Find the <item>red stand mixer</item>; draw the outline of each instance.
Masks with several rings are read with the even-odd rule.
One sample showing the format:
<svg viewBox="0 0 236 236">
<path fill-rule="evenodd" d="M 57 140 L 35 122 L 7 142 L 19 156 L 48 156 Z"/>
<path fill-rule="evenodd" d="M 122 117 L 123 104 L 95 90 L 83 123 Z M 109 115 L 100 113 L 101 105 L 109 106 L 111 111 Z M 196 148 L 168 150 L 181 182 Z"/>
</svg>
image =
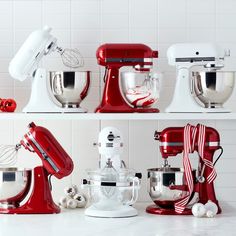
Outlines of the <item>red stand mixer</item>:
<svg viewBox="0 0 236 236">
<path fill-rule="evenodd" d="M 185 148 L 186 143 L 184 141 L 184 137 L 185 127 L 169 127 L 160 132 L 155 132 L 154 138 L 160 142 L 160 151 L 165 164 L 160 168 L 148 169 L 148 177 L 150 181 L 149 194 L 156 205 L 151 205 L 146 208 L 146 212 L 153 214 L 176 215 L 180 214 L 184 215 L 188 215 L 192 214 L 191 209 L 192 205 L 197 202 L 205 204 L 210 200 L 218 206 L 218 213 L 221 213 L 221 209 L 216 198 L 213 181 L 213 177 L 210 182 L 208 181 L 215 164 L 223 153 L 223 149 L 220 145 L 220 137 L 218 132 L 213 128 L 209 127 L 205 127 L 205 133 L 203 145 L 203 156 L 200 156 L 199 152 L 200 138 L 193 140 L 191 152 L 197 151 L 199 156 L 198 170 L 192 170 L 193 184 L 193 192 L 190 194 L 189 199 L 185 208 L 181 213 L 176 212 L 176 203 L 182 200 L 188 195 L 189 191 L 187 184 L 188 173 L 183 168 L 172 168 L 168 163 L 168 158 L 183 153 Z M 220 149 L 221 152 L 213 165 L 213 159 L 215 152 Z M 195 131 L 196 137 L 199 137 L 199 125 L 197 125 Z M 191 134 L 193 137 L 193 132 Z"/>
<path fill-rule="evenodd" d="M 28 169 L 20 170 L 16 168 L 8 168 L 0 169 L 0 213 L 13 214 L 46 214 L 59 213 L 60 209 L 54 202 L 52 198 L 50 178 L 52 175 L 59 179 L 69 175 L 73 169 L 73 163 L 70 157 L 50 132 L 50 131 L 43 127 L 37 126 L 33 123 L 29 123 L 29 130 L 17 146 L 17 151 L 21 145 L 27 150 L 34 152 L 39 156 L 42 161 L 42 166 L 35 167 L 33 171 L 33 181 L 32 178 L 32 170 Z M 33 182 L 32 190 L 26 202 L 22 204 L 21 203 L 26 197 L 30 191 L 31 186 L 31 182 Z"/>
<path fill-rule="evenodd" d="M 155 108 L 151 108 L 150 104 L 154 102 L 155 98 L 151 95 L 147 105 L 140 107 L 130 103 L 127 98 L 125 98 L 121 91 L 120 84 L 120 74 L 119 70 L 123 67 L 133 67 L 137 71 L 141 73 L 149 72 L 153 65 L 153 58 L 158 58 L 158 52 L 153 50 L 147 46 L 143 44 L 105 44 L 100 46 L 97 50 L 96 55 L 98 64 L 105 67 L 106 69 L 104 77 L 105 84 L 102 101 L 100 105 L 96 108 L 95 112 L 108 113 L 120 113 L 143 112 L 141 113 L 150 112 L 159 112 L 159 110 Z M 133 80 L 131 84 L 134 84 Z M 131 80 L 134 78 L 130 78 Z"/>
</svg>

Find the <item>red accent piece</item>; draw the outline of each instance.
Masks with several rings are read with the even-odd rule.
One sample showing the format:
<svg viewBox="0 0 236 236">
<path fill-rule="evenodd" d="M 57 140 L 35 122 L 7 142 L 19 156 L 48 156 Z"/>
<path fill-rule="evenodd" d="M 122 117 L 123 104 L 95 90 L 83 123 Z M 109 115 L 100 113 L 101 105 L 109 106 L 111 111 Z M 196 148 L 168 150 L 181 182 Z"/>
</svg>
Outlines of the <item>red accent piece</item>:
<svg viewBox="0 0 236 236">
<path fill-rule="evenodd" d="M 16 100 L 10 99 L 0 99 L 0 110 L 3 112 L 14 112 L 17 106 L 16 102 L 14 101 Z"/>
<path fill-rule="evenodd" d="M 131 113 L 133 112 L 148 113 L 146 112 L 153 113 L 159 112 L 159 110 L 155 108 L 135 108 L 130 106 L 124 99 L 120 89 L 119 80 L 120 82 L 119 73 L 119 69 L 124 66 L 131 66 L 140 71 L 149 71 L 149 69 L 144 66 L 152 66 L 152 61 L 147 61 L 146 59 L 156 58 L 158 55 L 157 51 L 153 51 L 147 46 L 143 44 L 105 44 L 100 46 L 97 50 L 96 55 L 98 64 L 106 67 L 107 71 L 105 75 L 105 85 L 103 93 L 103 97 L 100 105 L 96 108 L 95 112 L 108 113 Z M 138 64 L 139 68 L 136 67 Z"/>
<path fill-rule="evenodd" d="M 90 71 L 87 71 L 87 82 L 85 87 L 83 91 L 81 92 L 80 97 L 82 101 L 87 95 L 90 85 Z"/>
<path fill-rule="evenodd" d="M 34 182 L 32 192 L 29 198 L 25 204 L 21 206 L 14 208 L 7 209 L 3 208 L 0 208 L 0 213 L 11 214 L 48 214 L 59 213 L 60 211 L 60 207 L 55 204 L 52 198 L 51 193 L 51 192 L 48 181 L 48 174 L 44 168 L 40 166 L 34 168 Z M 25 197 L 28 194 L 26 193 Z"/>
<path fill-rule="evenodd" d="M 29 132 L 24 135 L 24 139 L 21 140 L 21 144 L 28 150 L 31 151 L 36 152 L 41 159 L 44 167 L 48 173 L 53 175 L 59 179 L 60 179 L 70 174 L 73 170 L 73 161 L 63 148 L 58 142 L 49 130 L 41 126 L 37 126 L 32 122 L 29 126 Z M 41 152 L 38 147 L 42 148 Z M 44 154 L 42 154 L 42 149 L 43 151 Z M 24 141 L 27 140 L 27 143 Z"/>
<path fill-rule="evenodd" d="M 174 208 L 172 209 L 165 208 L 161 208 L 155 205 L 151 205 L 146 208 L 146 212 L 152 214 L 169 215 L 192 215 L 191 209 L 186 209 L 180 214 L 176 212 L 175 212 Z"/>
</svg>

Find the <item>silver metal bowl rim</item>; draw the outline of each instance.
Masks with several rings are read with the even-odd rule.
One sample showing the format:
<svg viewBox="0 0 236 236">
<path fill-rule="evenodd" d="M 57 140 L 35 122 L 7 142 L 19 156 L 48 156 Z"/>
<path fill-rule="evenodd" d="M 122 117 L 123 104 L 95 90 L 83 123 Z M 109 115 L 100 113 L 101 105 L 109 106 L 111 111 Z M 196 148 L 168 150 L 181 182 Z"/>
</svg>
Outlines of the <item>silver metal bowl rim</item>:
<svg viewBox="0 0 236 236">
<path fill-rule="evenodd" d="M 225 71 L 217 70 L 211 69 L 213 70 L 209 70 L 205 69 L 207 70 L 194 71 L 190 71 L 194 74 L 195 73 L 236 73 L 236 71 Z"/>
<path fill-rule="evenodd" d="M 166 168 L 163 167 L 159 168 L 153 168 L 147 169 L 148 172 L 157 173 L 179 173 L 177 172 L 181 173 L 184 173 L 184 168 L 174 167 Z M 196 169 L 192 169 L 192 171 L 196 171 Z"/>
<path fill-rule="evenodd" d="M 59 70 L 57 71 L 48 71 L 48 73 L 61 73 L 74 72 L 74 73 L 77 72 L 85 72 L 86 73 L 91 71 L 66 71 L 68 70 L 64 71 Z"/>
<path fill-rule="evenodd" d="M 15 167 L 10 167 L 8 168 L 0 168 L 0 172 L 30 172 L 33 170 L 29 168 L 21 169 L 22 168 L 19 169 Z"/>
</svg>

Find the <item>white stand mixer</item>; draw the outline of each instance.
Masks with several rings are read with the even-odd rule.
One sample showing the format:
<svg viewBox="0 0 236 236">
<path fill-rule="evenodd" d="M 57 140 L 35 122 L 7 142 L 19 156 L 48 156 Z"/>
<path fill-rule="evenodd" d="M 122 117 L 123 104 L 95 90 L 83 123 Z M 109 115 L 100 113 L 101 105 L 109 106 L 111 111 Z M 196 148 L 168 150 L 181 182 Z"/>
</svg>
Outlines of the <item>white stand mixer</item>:
<svg viewBox="0 0 236 236">
<path fill-rule="evenodd" d="M 218 74 L 218 70 L 223 67 L 222 61 L 226 55 L 220 48 L 213 44 L 207 43 L 185 43 L 181 44 L 177 44 L 170 46 L 167 52 L 168 62 L 171 66 L 176 66 L 177 72 L 177 79 L 174 94 L 170 105 L 166 108 L 165 112 L 180 112 L 178 113 L 191 112 L 195 113 L 198 112 L 230 112 L 230 110 L 222 107 L 223 102 L 229 97 L 232 92 L 233 87 L 234 83 L 234 72 L 227 72 L 227 78 L 217 78 Z M 203 91 L 196 95 L 195 86 L 199 86 L 204 89 L 200 82 L 199 78 L 194 79 L 191 73 L 192 67 L 197 67 L 202 69 L 200 70 L 205 70 L 205 75 L 210 72 L 215 73 L 215 78 L 214 85 L 210 88 L 204 88 L 207 90 L 205 95 L 208 96 L 212 95 L 215 97 L 220 96 L 225 97 L 218 107 L 211 106 L 207 107 L 206 105 L 204 108 L 200 101 L 197 102 L 198 98 L 203 94 Z M 222 86 L 224 82 L 223 79 L 226 80 L 229 95 L 225 96 L 221 96 L 224 92 Z M 211 99 L 212 98 L 207 98 L 209 104 Z M 221 70 L 220 73 L 222 75 L 225 73 Z M 193 79 L 198 80 L 197 82 Z"/>
<path fill-rule="evenodd" d="M 54 89 L 51 87 L 56 85 L 50 85 L 48 73 L 44 68 L 38 68 L 39 64 L 43 57 L 49 54 L 54 51 L 56 51 L 61 54 L 62 60 L 65 65 L 72 68 L 77 68 L 83 66 L 83 61 L 81 56 L 78 51 L 70 49 L 64 49 L 64 50 L 57 46 L 57 39 L 50 34 L 51 28 L 46 26 L 41 30 L 37 30 L 31 33 L 9 64 L 9 72 L 12 77 L 20 81 L 23 81 L 28 78 L 32 78 L 32 87 L 30 99 L 23 112 L 49 112 L 53 113 L 70 112 L 86 112 L 86 110 L 78 106 L 65 107 L 55 98 Z M 73 73 L 75 73 L 82 75 L 81 76 L 80 80 L 83 85 L 86 81 L 88 82 L 87 87 L 89 84 L 89 79 L 85 76 L 89 76 L 89 72 L 77 71 Z M 79 101 L 80 92 L 83 92 L 83 87 L 82 89 L 77 87 L 73 88 Z M 61 82 L 59 86 L 63 87 Z"/>
<path fill-rule="evenodd" d="M 86 184 L 89 189 L 89 195 L 92 205 L 85 210 L 85 215 L 89 216 L 109 218 L 126 217 L 136 216 L 138 214 L 136 209 L 131 206 L 137 199 L 140 182 L 141 174 L 137 174 L 126 168 L 124 162 L 120 160 L 120 155 L 123 150 L 123 140 L 120 131 L 113 127 L 106 127 L 100 132 L 99 137 L 98 146 L 101 157 L 99 162 L 100 166 L 99 171 L 92 172 L 88 171 L 89 178 L 84 181 L 84 187 Z M 126 199 L 121 195 L 125 193 L 131 195 Z"/>
</svg>

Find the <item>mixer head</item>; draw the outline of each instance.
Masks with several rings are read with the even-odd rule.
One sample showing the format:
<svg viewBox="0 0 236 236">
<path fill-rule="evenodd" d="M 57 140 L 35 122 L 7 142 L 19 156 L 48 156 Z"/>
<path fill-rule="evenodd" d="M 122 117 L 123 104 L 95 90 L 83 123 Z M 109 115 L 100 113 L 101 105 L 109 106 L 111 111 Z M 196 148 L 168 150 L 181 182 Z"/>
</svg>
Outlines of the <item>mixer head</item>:
<svg viewBox="0 0 236 236">
<path fill-rule="evenodd" d="M 154 135 L 155 140 L 159 140 L 160 151 L 164 159 L 168 158 L 170 156 L 175 156 L 178 154 L 183 152 L 184 148 L 184 127 L 169 127 L 163 130 L 164 131 L 158 132 L 156 131 Z M 209 152 L 213 152 L 213 153 L 220 148 L 220 138 L 219 133 L 215 129 L 210 127 L 206 127 L 205 149 L 205 151 Z M 195 142 L 194 146 L 194 150 L 197 150 L 197 142 Z"/>
<path fill-rule="evenodd" d="M 228 51 L 227 53 L 218 46 L 214 44 L 206 43 L 178 43 L 180 44 L 175 44 L 168 48 L 167 55 L 169 65 L 175 66 L 179 65 L 187 65 L 191 66 L 198 65 L 206 65 L 207 68 L 216 67 L 218 68 L 223 67 L 222 63 L 219 62 L 224 59 L 224 56 L 228 56 Z"/>
<path fill-rule="evenodd" d="M 123 149 L 123 142 L 121 132 L 117 129 L 113 127 L 107 127 L 103 129 L 102 129 L 100 133 L 99 134 L 98 144 L 99 152 L 102 155 L 109 156 L 107 157 L 112 157 L 116 155 L 120 155 L 122 153 Z"/>
<path fill-rule="evenodd" d="M 153 50 L 149 47 L 143 44 L 102 44 L 97 50 L 96 55 L 99 66 L 100 65 L 107 67 L 119 68 L 123 66 L 131 66 L 135 68 L 136 70 L 141 71 L 147 71 L 151 68 L 153 64 L 152 59 L 158 57 L 158 52 Z"/>
<path fill-rule="evenodd" d="M 73 163 L 70 157 L 56 139 L 49 130 L 40 126 L 36 126 L 33 122 L 29 124 L 29 132 L 25 134 L 23 138 L 20 143 L 29 151 L 34 152 L 42 159 L 43 166 L 49 174 L 53 175 L 59 179 L 60 179 L 70 174 L 73 170 Z"/>
<path fill-rule="evenodd" d="M 49 54 L 54 51 L 56 51 L 61 55 L 62 61 L 65 66 L 73 68 L 77 68 L 83 66 L 83 59 L 81 55 L 77 49 L 63 49 L 57 45 L 57 38 L 51 34 L 51 27 L 46 26 L 42 29 L 33 31 L 28 37 L 9 64 L 9 72 L 12 77 L 18 80 L 22 81 L 30 77 L 34 76 L 35 71 L 38 69 L 39 64 L 44 56 Z"/>
</svg>

